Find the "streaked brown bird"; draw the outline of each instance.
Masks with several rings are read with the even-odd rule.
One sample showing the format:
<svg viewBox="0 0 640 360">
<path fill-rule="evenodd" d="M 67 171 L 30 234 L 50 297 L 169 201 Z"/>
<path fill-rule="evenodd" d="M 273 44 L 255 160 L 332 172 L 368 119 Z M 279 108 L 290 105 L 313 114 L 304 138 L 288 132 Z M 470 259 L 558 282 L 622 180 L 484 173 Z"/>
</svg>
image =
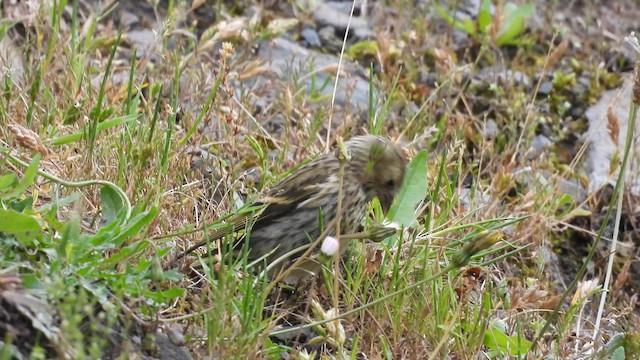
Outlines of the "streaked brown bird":
<svg viewBox="0 0 640 360">
<path fill-rule="evenodd" d="M 341 187 L 342 200 L 340 204 L 340 234 L 351 234 L 357 231 L 365 216 L 369 202 L 376 196 L 379 200 L 382 208 L 386 213 L 403 181 L 407 161 L 399 147 L 386 139 L 371 135 L 355 136 L 344 143 L 347 156 L 339 149 L 327 154 L 322 155 L 297 169 L 275 186 L 254 204 L 263 208 L 256 213 L 230 219 L 230 228 L 211 235 L 210 241 L 218 239 L 229 233 L 249 228 L 247 234 L 241 238 L 238 245 L 247 246 L 249 259 L 258 259 L 266 255 L 267 264 L 281 257 L 316 240 L 321 234 L 323 229 L 329 229 L 328 235 L 335 236 L 335 223 L 338 213 L 338 199 Z M 305 251 L 299 251 L 275 268 L 280 269 Z M 179 258 L 206 244 L 206 240 L 193 246 L 180 255 Z M 339 248 L 345 249 L 342 241 Z"/>
</svg>

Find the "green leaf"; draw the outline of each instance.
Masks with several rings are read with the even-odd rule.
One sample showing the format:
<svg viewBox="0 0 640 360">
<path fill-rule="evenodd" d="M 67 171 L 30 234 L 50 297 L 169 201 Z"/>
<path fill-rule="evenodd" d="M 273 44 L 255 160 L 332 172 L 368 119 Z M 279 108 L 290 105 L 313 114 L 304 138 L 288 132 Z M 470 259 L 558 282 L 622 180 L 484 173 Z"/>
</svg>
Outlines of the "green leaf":
<svg viewBox="0 0 640 360">
<path fill-rule="evenodd" d="M 6 200 L 13 199 L 18 197 L 25 192 L 28 187 L 33 184 L 38 170 L 38 166 L 41 156 L 38 154 L 33 157 L 33 158 L 29 166 L 24 173 L 24 177 L 14 186 L 12 190 L 0 196 L 0 200 Z"/>
<path fill-rule="evenodd" d="M 438 5 L 439 4 L 434 3 L 433 5 L 441 17 L 450 24 L 455 27 L 461 30 L 470 35 L 477 35 L 477 30 L 475 22 L 469 19 L 465 19 L 462 21 L 457 20 L 446 12 L 443 8 Z"/>
<path fill-rule="evenodd" d="M 10 172 L 0 177 L 0 193 L 5 191 L 4 190 L 13 186 L 18 182 L 18 178 L 15 173 L 11 172 Z"/>
<path fill-rule="evenodd" d="M 137 215 L 131 219 L 125 224 L 120 233 L 115 236 L 110 242 L 118 247 L 126 238 L 136 235 L 142 228 L 142 227 L 151 223 L 155 217 L 158 211 L 157 207 L 152 207 L 149 211 Z"/>
<path fill-rule="evenodd" d="M 151 244 L 147 241 L 138 241 L 126 246 L 121 248 L 118 252 L 107 259 L 101 264 L 106 268 L 114 266 L 126 260 L 132 256 L 140 253 L 147 248 Z M 136 269 L 136 271 L 143 271 L 145 270 L 144 266 Z"/>
<path fill-rule="evenodd" d="M 361 41 L 354 44 L 347 49 L 346 54 L 351 57 L 356 59 L 364 56 L 371 55 L 376 55 L 379 50 L 378 46 L 378 42 L 374 40 L 364 40 L 366 41 Z"/>
<path fill-rule="evenodd" d="M 11 210 L 0 209 L 0 232 L 3 232 L 14 235 L 22 245 L 27 246 L 32 245 L 33 241 L 41 232 L 40 224 L 31 216 Z"/>
<path fill-rule="evenodd" d="M 497 351 L 503 354 L 506 354 L 512 357 L 526 354 L 532 344 L 531 342 L 527 340 L 522 336 L 507 336 L 499 324 L 493 323 L 487 330 L 484 337 L 483 344 L 489 348 Z"/>
<path fill-rule="evenodd" d="M 163 271 L 163 279 L 165 280 L 172 281 L 176 282 L 181 280 L 185 277 L 182 274 L 175 270 L 170 270 L 166 271 Z"/>
<path fill-rule="evenodd" d="M 11 202 L 9 207 L 17 212 L 22 213 L 26 210 L 32 211 L 33 207 L 33 197 L 30 195 L 19 201 L 15 200 Z"/>
<path fill-rule="evenodd" d="M 80 118 L 81 114 L 80 107 L 76 106 L 75 102 L 69 106 L 65 111 L 63 118 L 63 124 L 65 125 L 69 125 L 74 123 Z"/>
<path fill-rule="evenodd" d="M 44 288 L 43 287 L 40 276 L 39 276 L 35 274 L 25 274 L 21 276 L 22 282 L 22 286 L 27 289 L 34 289 L 41 290 Z"/>
<path fill-rule="evenodd" d="M 51 210 L 55 207 L 59 208 L 60 207 L 71 204 L 80 198 L 82 194 L 81 192 L 75 192 L 63 198 L 57 198 L 52 202 L 46 204 L 42 206 L 37 209 L 38 212 L 46 212 Z"/>
<path fill-rule="evenodd" d="M 165 304 L 171 300 L 178 297 L 184 295 L 185 289 L 178 287 L 173 287 L 167 290 L 158 292 L 145 292 L 145 296 L 148 300 L 152 300 L 156 305 L 160 305 Z"/>
<path fill-rule="evenodd" d="M 62 136 L 55 138 L 50 143 L 55 146 L 63 145 L 82 140 L 85 133 L 89 131 L 91 124 L 88 124 L 74 133 L 69 135 Z M 108 121 L 100 122 L 97 126 L 97 131 L 100 132 L 119 125 L 133 121 L 138 117 L 134 114 L 132 115 L 128 115 L 117 117 Z"/>
<path fill-rule="evenodd" d="M 102 217 L 106 220 L 106 224 L 109 224 L 114 221 L 117 217 L 123 210 L 123 203 L 122 199 L 119 194 L 112 187 L 108 186 L 103 186 L 100 190 L 100 195 L 102 206 Z"/>
<path fill-rule="evenodd" d="M 249 143 L 254 152 L 261 161 L 264 159 L 265 155 L 263 150 L 258 141 L 253 137 L 249 135 L 246 135 L 245 138 Z"/>
<path fill-rule="evenodd" d="M 427 153 L 425 149 L 418 153 L 407 167 L 406 174 L 401 188 L 396 197 L 396 200 L 390 209 L 387 218 L 393 222 L 403 226 L 410 226 L 415 223 L 416 219 L 415 212 L 417 206 L 425 197 L 428 189 L 427 180 Z"/>
<path fill-rule="evenodd" d="M 80 248 L 81 247 L 87 248 L 79 241 L 80 237 L 80 219 L 77 213 L 74 217 L 73 215 L 70 220 L 66 222 L 61 233 L 61 235 L 57 251 L 58 251 L 59 260 L 63 260 L 66 261 L 70 260 L 69 254 L 73 253 L 72 251 L 75 247 L 76 244 L 80 244 Z"/>
<path fill-rule="evenodd" d="M 504 7 L 504 18 L 505 20 L 501 25 L 496 38 L 496 44 L 500 46 L 505 45 L 513 44 L 518 37 L 523 33 L 526 27 L 525 24 L 525 20 L 531 16 L 535 8 L 534 4 L 529 4 L 518 6 L 512 3 L 507 3 Z"/>
<path fill-rule="evenodd" d="M 480 9 L 479 13 L 477 17 L 478 29 L 481 33 L 485 33 L 488 29 L 492 22 L 491 14 L 490 10 L 491 6 L 491 0 L 483 0 Z"/>
</svg>

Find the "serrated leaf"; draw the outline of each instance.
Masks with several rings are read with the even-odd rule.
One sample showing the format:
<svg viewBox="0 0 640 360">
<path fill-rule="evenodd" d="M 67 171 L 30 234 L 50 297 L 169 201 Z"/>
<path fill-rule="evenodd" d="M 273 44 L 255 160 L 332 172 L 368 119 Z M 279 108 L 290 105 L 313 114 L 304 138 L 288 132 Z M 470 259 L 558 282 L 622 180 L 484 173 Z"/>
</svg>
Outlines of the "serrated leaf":
<svg viewBox="0 0 640 360">
<path fill-rule="evenodd" d="M 39 223 L 31 216 L 11 210 L 0 209 L 0 232 L 4 232 L 15 236 L 22 245 L 27 246 L 32 245 L 34 239 L 41 233 L 41 229 Z"/>
<path fill-rule="evenodd" d="M 106 224 L 109 224 L 115 220 L 123 209 L 123 202 L 120 196 L 112 187 L 108 186 L 103 186 L 100 190 L 100 195 L 102 206 L 102 217 L 106 220 Z"/>
<path fill-rule="evenodd" d="M 405 227 L 413 225 L 416 221 L 415 211 L 417 206 L 426 196 L 428 187 L 427 180 L 427 154 L 426 150 L 422 150 L 412 160 L 407 167 L 404 180 L 399 192 L 396 196 L 396 200 L 390 209 L 387 217 L 390 221 Z"/>
</svg>

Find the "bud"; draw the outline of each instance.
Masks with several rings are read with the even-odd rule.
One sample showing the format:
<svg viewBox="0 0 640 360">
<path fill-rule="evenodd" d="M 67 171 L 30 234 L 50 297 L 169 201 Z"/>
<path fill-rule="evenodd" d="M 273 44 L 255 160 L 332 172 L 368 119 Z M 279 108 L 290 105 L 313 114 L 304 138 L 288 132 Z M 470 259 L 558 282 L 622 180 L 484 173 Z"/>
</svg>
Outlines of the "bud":
<svg viewBox="0 0 640 360">
<path fill-rule="evenodd" d="M 321 252 L 324 254 L 328 256 L 332 256 L 336 254 L 339 250 L 340 246 L 340 241 L 336 238 L 331 236 L 327 236 L 324 240 L 321 246 Z"/>
</svg>

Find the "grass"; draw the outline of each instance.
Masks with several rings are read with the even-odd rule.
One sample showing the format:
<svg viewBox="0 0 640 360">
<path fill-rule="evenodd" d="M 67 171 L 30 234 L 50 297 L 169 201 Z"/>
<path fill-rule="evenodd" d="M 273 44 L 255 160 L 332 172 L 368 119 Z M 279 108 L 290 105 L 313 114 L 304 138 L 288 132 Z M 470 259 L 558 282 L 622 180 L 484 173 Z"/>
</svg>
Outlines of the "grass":
<svg viewBox="0 0 640 360">
<path fill-rule="evenodd" d="M 316 82 L 314 67 L 279 85 L 278 95 L 264 112 L 252 113 L 251 88 L 235 93 L 236 80 L 256 71 L 246 50 L 269 34 L 259 21 L 244 43 L 232 35 L 238 46 L 223 45 L 214 62 L 209 59 L 208 43 L 197 43 L 190 37 L 170 37 L 179 26 L 174 20 L 158 32 L 159 59 L 156 63 L 125 49 L 126 35 L 102 25 L 108 12 L 81 15 L 77 2 L 60 1 L 37 9 L 37 20 L 18 43 L 25 69 L 22 80 L 3 74 L 0 101 L 0 240 L 0 298 L 4 307 L 26 304 L 52 316 L 49 322 L 15 313 L 34 335 L 25 342 L 9 331 L 3 331 L 1 358 L 26 357 L 100 358 L 110 351 L 158 355 L 161 351 L 152 335 L 159 329 L 198 357 L 239 358 L 279 358 L 283 352 L 301 359 L 324 355 L 340 358 L 513 358 L 585 355 L 571 332 L 589 316 L 588 300 L 601 291 L 583 284 L 584 266 L 572 285 L 583 283 L 580 297 L 570 285 L 562 295 L 575 297 L 567 304 L 549 275 L 544 253 L 554 250 L 550 240 L 562 236 L 558 230 L 579 206 L 551 184 L 522 187 L 514 173 L 523 166 L 560 173 L 562 161 L 550 154 L 550 161 L 523 158 L 543 118 L 556 123 L 564 118 L 563 110 L 545 112 L 531 105 L 543 101 L 519 88 L 500 84 L 488 89 L 475 88 L 459 74 L 495 64 L 504 53 L 486 37 L 475 38 L 476 51 L 457 55 L 400 26 L 374 42 L 387 75 L 370 68 L 370 88 L 387 97 L 371 98 L 366 125 L 350 121 L 354 114 L 344 114 L 328 136 L 350 136 L 349 128 L 401 138 L 412 158 L 405 185 L 387 218 L 405 227 L 395 235 L 379 243 L 355 241 L 338 267 L 327 268 L 322 277 L 300 289 L 291 289 L 253 271 L 247 261 L 214 263 L 219 246 L 193 260 L 196 270 L 166 268 L 175 253 L 207 237 L 205 233 L 224 227 L 225 218 L 244 211 L 260 190 L 276 183 L 299 163 L 324 151 L 329 100 L 318 95 L 329 84 Z M 610 341 L 609 356 L 619 356 L 621 349 L 633 356 L 634 319 L 628 300 L 612 298 L 604 319 L 618 318 L 621 329 L 606 329 L 602 338 Z M 549 42 L 543 52 L 521 44 L 508 66 L 536 71 L 526 63 L 547 64 L 555 46 Z M 204 150 L 214 163 L 197 169 L 189 154 Z M 385 218 L 375 201 L 365 228 L 370 229 Z M 490 118 L 502 128 L 494 139 L 479 131 Z M 435 69 L 438 85 L 429 90 L 418 77 Z M 561 83 L 550 103 L 566 102 L 567 82 Z M 397 116 L 417 98 L 417 109 L 409 116 Z M 282 114 L 280 131 L 265 125 Z M 179 17 L 182 4 L 172 4 L 169 17 Z M 17 24 L 4 19 L 1 28 L 17 30 Z M 313 87 L 308 92 L 301 79 L 312 77 Z M 450 33 L 439 36 L 440 45 L 450 42 Z M 406 51 L 391 51 L 405 41 Z M 423 9 L 415 9 L 415 24 Z M 569 176 L 580 175 L 574 166 Z"/>
</svg>

